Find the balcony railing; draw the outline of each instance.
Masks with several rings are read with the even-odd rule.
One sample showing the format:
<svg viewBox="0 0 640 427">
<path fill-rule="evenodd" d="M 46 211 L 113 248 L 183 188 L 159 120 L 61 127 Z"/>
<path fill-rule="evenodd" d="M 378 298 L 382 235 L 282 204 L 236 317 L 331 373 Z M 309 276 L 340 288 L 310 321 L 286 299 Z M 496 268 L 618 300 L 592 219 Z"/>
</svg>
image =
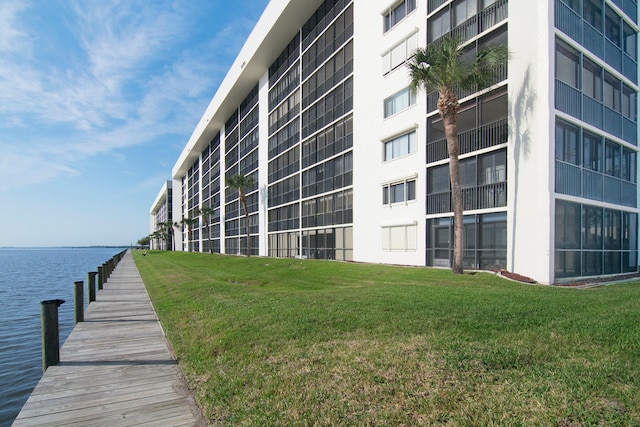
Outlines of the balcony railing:
<svg viewBox="0 0 640 427">
<path fill-rule="evenodd" d="M 555 26 L 569 36 L 575 40 L 580 41 L 582 40 L 582 26 L 581 24 L 582 20 L 579 14 L 572 9 L 561 0 L 556 0 L 555 5 Z"/>
<path fill-rule="evenodd" d="M 489 6 L 448 32 L 433 39 L 429 36 L 428 43 L 432 43 L 447 35 L 450 35 L 459 38 L 465 42 L 502 21 L 508 17 L 508 0 L 499 0 Z M 444 3 L 444 1 L 436 0 L 430 0 L 428 5 L 432 4 L 437 7 Z M 429 12 L 436 9 L 429 7 Z"/>
<path fill-rule="evenodd" d="M 613 177 L 608 176 L 604 176 L 604 201 L 611 203 L 620 204 L 621 200 L 621 180 Z"/>
<path fill-rule="evenodd" d="M 583 45 L 589 50 L 597 56 L 603 59 L 604 55 L 604 34 L 584 20 L 583 22 Z"/>
<path fill-rule="evenodd" d="M 622 57 L 623 64 L 622 65 L 622 71 L 625 77 L 629 78 L 630 80 L 635 82 L 637 79 L 638 66 L 636 61 L 625 53 L 624 53 Z"/>
<path fill-rule="evenodd" d="M 594 99 L 587 95 L 583 95 L 583 120 L 588 123 L 599 128 L 602 128 L 603 118 L 603 105 L 598 101 Z"/>
<path fill-rule="evenodd" d="M 427 214 L 443 213 L 452 212 L 451 203 L 451 191 L 446 192 L 438 193 L 427 194 Z"/>
<path fill-rule="evenodd" d="M 508 13 L 507 0 L 496 2 L 484 9 L 480 13 L 480 32 L 484 31 L 490 28 L 508 17 Z"/>
<path fill-rule="evenodd" d="M 578 118 L 582 118 L 581 94 L 579 90 L 561 81 L 556 79 L 555 96 L 555 103 L 557 109 Z"/>
<path fill-rule="evenodd" d="M 622 204 L 626 206 L 633 207 L 637 207 L 637 184 L 633 183 L 622 181 Z"/>
<path fill-rule="evenodd" d="M 623 117 L 623 139 L 628 142 L 632 143 L 637 146 L 638 131 L 638 127 L 637 123 L 627 118 L 628 117 Z"/>
<path fill-rule="evenodd" d="M 485 89 L 503 81 L 507 79 L 508 75 L 508 68 L 507 63 L 496 67 L 495 66 L 493 78 L 487 83 L 486 87 L 473 86 L 473 87 L 465 90 L 457 89 L 454 92 L 458 100 L 465 98 L 481 90 Z M 439 92 L 436 90 L 427 94 L 427 108 L 429 112 L 437 110 L 437 104 L 439 96 Z"/>
<path fill-rule="evenodd" d="M 637 23 L 637 4 L 636 0 L 613 0 L 614 5 L 615 4 L 636 23 Z"/>
<path fill-rule="evenodd" d="M 428 13 L 430 13 L 432 12 L 442 5 L 448 1 L 449 0 L 428 0 Z"/>
<path fill-rule="evenodd" d="M 465 154 L 504 143 L 508 141 L 508 120 L 506 118 L 487 124 L 475 129 L 459 133 L 459 146 L 460 154 Z M 427 163 L 445 159 L 448 158 L 447 139 L 441 139 L 427 143 Z"/>
<path fill-rule="evenodd" d="M 462 188 L 463 204 L 464 211 L 470 210 L 496 208 L 494 207 L 505 207 L 507 204 L 507 183 L 503 181 L 495 183 L 466 188 Z M 452 212 L 451 195 L 451 191 L 446 192 L 427 194 L 427 213 L 430 214 Z"/>
<path fill-rule="evenodd" d="M 618 137 L 622 138 L 622 115 L 618 112 L 607 107 L 604 107 L 604 130 Z"/>
<path fill-rule="evenodd" d="M 602 173 L 601 173 L 586 169 L 582 169 L 582 186 L 583 192 L 582 197 L 588 198 L 593 200 L 597 200 L 601 201 L 603 198 L 603 177 Z"/>
<path fill-rule="evenodd" d="M 581 189 L 581 168 L 575 165 L 559 161 L 556 161 L 555 182 L 555 191 L 558 193 L 576 196 L 580 197 L 582 192 Z"/>
<path fill-rule="evenodd" d="M 622 48 L 606 38 L 601 31 L 592 26 L 562 0 L 555 0 L 555 26 L 574 40 L 581 44 L 598 57 L 603 60 L 635 83 L 638 83 L 637 66 L 637 60 L 627 55 Z M 614 2 L 637 22 L 637 5 L 636 0 L 615 0 Z"/>
<path fill-rule="evenodd" d="M 618 46 L 609 39 L 605 37 L 605 62 L 617 70 L 622 72 L 622 52 L 619 46 Z"/>
<path fill-rule="evenodd" d="M 619 178 L 605 175 L 603 173 L 585 169 L 575 165 L 556 160 L 555 171 L 555 191 L 558 193 L 595 200 L 635 207 L 637 203 L 637 183 L 625 181 Z"/>
</svg>

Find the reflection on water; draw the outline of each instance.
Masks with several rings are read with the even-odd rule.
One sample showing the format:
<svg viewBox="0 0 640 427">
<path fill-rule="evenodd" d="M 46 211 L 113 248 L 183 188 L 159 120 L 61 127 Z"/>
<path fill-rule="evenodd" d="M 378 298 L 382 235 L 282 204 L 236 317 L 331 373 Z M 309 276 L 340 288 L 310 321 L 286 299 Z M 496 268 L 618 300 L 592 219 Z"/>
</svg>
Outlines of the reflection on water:
<svg viewBox="0 0 640 427">
<path fill-rule="evenodd" d="M 84 280 L 86 285 L 88 271 L 97 271 L 97 267 L 125 248 L 30 248 L 26 249 L 0 248 L 0 427 L 10 426 L 42 375 L 40 316 L 40 300 L 61 299 L 67 301 L 59 309 L 59 323 L 61 344 L 66 339 L 73 327 L 74 316 L 73 309 L 73 281 Z M 85 301 L 88 294 L 85 290 Z"/>
</svg>

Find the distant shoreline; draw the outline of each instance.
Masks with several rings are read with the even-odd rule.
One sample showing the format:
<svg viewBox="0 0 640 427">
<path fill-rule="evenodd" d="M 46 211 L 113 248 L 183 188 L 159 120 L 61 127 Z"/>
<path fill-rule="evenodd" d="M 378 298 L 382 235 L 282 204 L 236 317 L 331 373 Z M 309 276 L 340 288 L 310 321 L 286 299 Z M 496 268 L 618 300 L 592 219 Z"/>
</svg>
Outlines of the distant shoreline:
<svg viewBox="0 0 640 427">
<path fill-rule="evenodd" d="M 94 245 L 90 246 L 0 246 L 0 250 L 13 249 L 25 250 L 34 249 L 95 249 L 108 249 L 115 248 L 113 249 L 122 248 L 126 248 L 137 247 L 130 245 Z"/>
</svg>

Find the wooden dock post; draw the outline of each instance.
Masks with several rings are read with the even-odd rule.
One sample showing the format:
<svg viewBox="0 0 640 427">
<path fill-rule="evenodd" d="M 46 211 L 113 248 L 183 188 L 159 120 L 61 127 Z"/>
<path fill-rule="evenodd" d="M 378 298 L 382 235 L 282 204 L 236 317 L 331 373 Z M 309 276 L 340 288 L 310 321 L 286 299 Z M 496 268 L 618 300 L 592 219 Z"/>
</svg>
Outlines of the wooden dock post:
<svg viewBox="0 0 640 427">
<path fill-rule="evenodd" d="M 103 289 L 104 279 L 104 274 L 102 265 L 97 267 L 98 273 L 98 289 L 101 290 Z"/>
<path fill-rule="evenodd" d="M 99 273 L 95 271 L 91 272 L 88 272 L 88 293 L 89 303 L 90 303 L 96 300 L 96 275 Z"/>
<path fill-rule="evenodd" d="M 54 300 L 47 300 L 41 301 L 41 319 L 42 341 L 42 359 L 43 373 L 50 366 L 59 364 L 60 358 L 59 329 L 58 318 L 58 307 L 65 302 L 64 300 L 56 299 Z"/>
<path fill-rule="evenodd" d="M 74 316 L 75 324 L 84 321 L 84 281 L 74 281 L 74 309 L 75 314 Z"/>
</svg>

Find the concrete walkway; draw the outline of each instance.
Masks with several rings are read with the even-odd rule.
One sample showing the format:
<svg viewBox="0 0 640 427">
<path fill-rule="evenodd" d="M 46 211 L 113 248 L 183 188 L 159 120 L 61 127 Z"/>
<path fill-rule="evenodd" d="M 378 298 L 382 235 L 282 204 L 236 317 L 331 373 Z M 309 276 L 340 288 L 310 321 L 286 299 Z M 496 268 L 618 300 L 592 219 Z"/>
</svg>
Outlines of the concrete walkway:
<svg viewBox="0 0 640 427">
<path fill-rule="evenodd" d="M 206 425 L 197 406 L 187 388 L 175 358 L 172 354 L 130 252 L 127 252 L 101 290 L 85 312 L 85 321 L 77 324 L 60 351 L 60 364 L 48 368 L 14 422 L 13 427 L 26 426 L 199 426 Z"/>
</svg>

